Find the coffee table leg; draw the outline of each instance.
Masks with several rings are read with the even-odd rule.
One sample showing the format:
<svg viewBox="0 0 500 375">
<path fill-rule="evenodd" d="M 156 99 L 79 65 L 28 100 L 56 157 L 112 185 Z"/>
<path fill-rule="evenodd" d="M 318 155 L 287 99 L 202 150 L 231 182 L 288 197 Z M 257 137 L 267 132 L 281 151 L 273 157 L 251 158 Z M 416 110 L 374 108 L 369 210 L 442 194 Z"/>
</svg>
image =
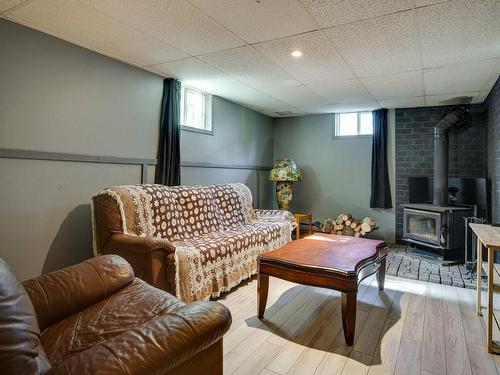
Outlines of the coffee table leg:
<svg viewBox="0 0 500 375">
<path fill-rule="evenodd" d="M 383 258 L 380 262 L 379 270 L 377 272 L 377 279 L 378 287 L 380 291 L 384 290 L 385 277 L 386 269 L 386 258 Z"/>
<path fill-rule="evenodd" d="M 258 291 L 257 290 L 258 298 L 258 318 L 261 319 L 263 318 L 268 296 L 269 279 L 268 275 L 258 273 L 258 283 L 257 287 Z"/>
<path fill-rule="evenodd" d="M 342 293 L 341 301 L 342 307 L 342 321 L 345 341 L 348 346 L 352 346 L 354 341 L 355 330 L 356 316 L 357 293 Z"/>
</svg>

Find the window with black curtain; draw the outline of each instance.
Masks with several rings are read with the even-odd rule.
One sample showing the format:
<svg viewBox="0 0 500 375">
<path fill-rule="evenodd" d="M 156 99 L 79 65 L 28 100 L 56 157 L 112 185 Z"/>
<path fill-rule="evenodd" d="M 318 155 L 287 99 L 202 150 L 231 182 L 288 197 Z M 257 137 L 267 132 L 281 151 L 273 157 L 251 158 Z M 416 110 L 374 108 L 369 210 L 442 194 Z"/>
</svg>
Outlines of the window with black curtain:
<svg viewBox="0 0 500 375">
<path fill-rule="evenodd" d="M 371 179 L 371 191 L 370 208 L 381 208 L 385 209 L 392 208 L 392 201 L 389 177 L 387 155 L 387 136 L 388 132 L 387 117 L 387 109 L 381 109 L 373 111 L 373 131 Z"/>
<path fill-rule="evenodd" d="M 180 106 L 181 84 L 178 80 L 168 78 L 163 80 L 163 92 L 161 108 L 159 140 L 157 156 L 157 162 L 155 174 L 155 183 L 171 186 L 180 185 Z"/>
</svg>

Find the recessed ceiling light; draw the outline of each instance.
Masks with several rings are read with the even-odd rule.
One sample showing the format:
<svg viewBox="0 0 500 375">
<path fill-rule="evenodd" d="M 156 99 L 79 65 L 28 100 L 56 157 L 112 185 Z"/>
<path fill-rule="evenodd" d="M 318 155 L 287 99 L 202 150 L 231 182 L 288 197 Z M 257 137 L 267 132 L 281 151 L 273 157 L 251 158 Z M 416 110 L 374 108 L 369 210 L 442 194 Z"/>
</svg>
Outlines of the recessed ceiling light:
<svg viewBox="0 0 500 375">
<path fill-rule="evenodd" d="M 299 50 L 294 50 L 291 54 L 292 56 L 297 58 L 302 56 L 303 54 L 303 52 Z"/>
</svg>

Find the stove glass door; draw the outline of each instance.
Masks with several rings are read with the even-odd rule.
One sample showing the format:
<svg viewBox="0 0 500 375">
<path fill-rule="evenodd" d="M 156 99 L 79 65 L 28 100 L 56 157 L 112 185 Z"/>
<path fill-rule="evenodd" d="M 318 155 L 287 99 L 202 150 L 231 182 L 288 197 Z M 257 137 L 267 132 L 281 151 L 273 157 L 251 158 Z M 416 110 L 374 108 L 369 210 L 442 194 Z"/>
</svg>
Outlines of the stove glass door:
<svg viewBox="0 0 500 375">
<path fill-rule="evenodd" d="M 441 228 L 441 215 L 438 213 L 409 209 L 404 210 L 405 215 L 404 226 L 405 237 L 440 246 Z"/>
</svg>

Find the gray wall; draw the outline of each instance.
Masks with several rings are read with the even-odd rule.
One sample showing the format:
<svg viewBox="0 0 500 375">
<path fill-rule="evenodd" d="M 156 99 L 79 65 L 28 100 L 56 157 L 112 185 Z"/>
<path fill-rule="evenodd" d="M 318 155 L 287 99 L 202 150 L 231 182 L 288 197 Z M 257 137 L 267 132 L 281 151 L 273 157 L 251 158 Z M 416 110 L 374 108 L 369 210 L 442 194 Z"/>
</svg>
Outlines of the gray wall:
<svg viewBox="0 0 500 375">
<path fill-rule="evenodd" d="M 215 168 L 183 167 L 181 176 L 182 184 L 208 184 L 239 181 L 243 182 L 252 190 L 255 205 L 261 207 L 268 207 L 272 205 L 272 184 L 267 181 L 268 172 L 259 170 L 255 167 L 269 167 L 272 163 L 273 153 L 272 149 L 273 143 L 272 118 L 218 97 L 212 97 L 212 116 L 213 135 L 209 135 L 185 130 L 181 131 L 181 158 L 183 163 L 202 165 L 209 164 L 235 168 Z M 237 169 L 242 166 L 249 169 Z"/>
<path fill-rule="evenodd" d="M 0 19 L 0 148 L 142 158 L 155 158 L 157 145 L 159 114 L 162 89 L 162 78 L 28 28 Z M 92 257 L 90 199 L 93 193 L 108 185 L 140 183 L 141 169 L 135 166 L 10 159 L 0 158 L 0 208 L 0 236 L 2 240 L 0 256 L 9 263 L 20 279 L 26 279 Z M 272 140 L 271 119 L 218 98 L 214 98 L 214 136 L 182 132 L 183 159 L 192 162 L 255 165 L 269 165 L 272 160 L 271 144 Z M 253 191 L 257 191 L 257 172 L 251 170 L 227 169 L 183 168 L 183 183 L 198 184 L 227 181 L 242 181 L 250 184 Z M 148 181 L 152 182 L 155 168 L 150 168 Z M 261 182 L 264 192 L 268 184 Z M 267 200 L 262 192 L 261 203 Z"/>
<path fill-rule="evenodd" d="M 3 48 L 0 63 L 0 148 L 142 158 L 155 158 L 158 131 L 159 112 L 162 86 L 159 77 L 22 26 L 0 19 L 0 44 Z M 108 185 L 140 182 L 140 167 L 29 160 L 0 159 L 1 178 L 0 183 L 0 236 L 2 240 L 0 256 L 8 262 L 20 278 L 25 279 L 91 257 L 91 231 L 90 198 L 93 193 Z"/>
<path fill-rule="evenodd" d="M 372 142 L 370 137 L 359 137 L 340 139 L 333 139 L 333 114 L 274 119 L 274 159 L 287 157 L 296 161 L 303 173 L 303 181 L 296 184 L 292 210 L 299 212 L 312 212 L 314 220 L 321 221 L 328 217 L 333 217 L 343 212 L 350 213 L 359 218 L 369 216 L 375 219 L 381 230 L 376 235 L 383 237 L 389 242 L 394 242 L 395 219 L 394 210 L 369 209 L 371 174 L 371 146 Z M 394 196 L 394 113 L 392 109 L 389 113 L 389 147 L 388 151 L 390 179 L 393 200 Z"/>
</svg>

